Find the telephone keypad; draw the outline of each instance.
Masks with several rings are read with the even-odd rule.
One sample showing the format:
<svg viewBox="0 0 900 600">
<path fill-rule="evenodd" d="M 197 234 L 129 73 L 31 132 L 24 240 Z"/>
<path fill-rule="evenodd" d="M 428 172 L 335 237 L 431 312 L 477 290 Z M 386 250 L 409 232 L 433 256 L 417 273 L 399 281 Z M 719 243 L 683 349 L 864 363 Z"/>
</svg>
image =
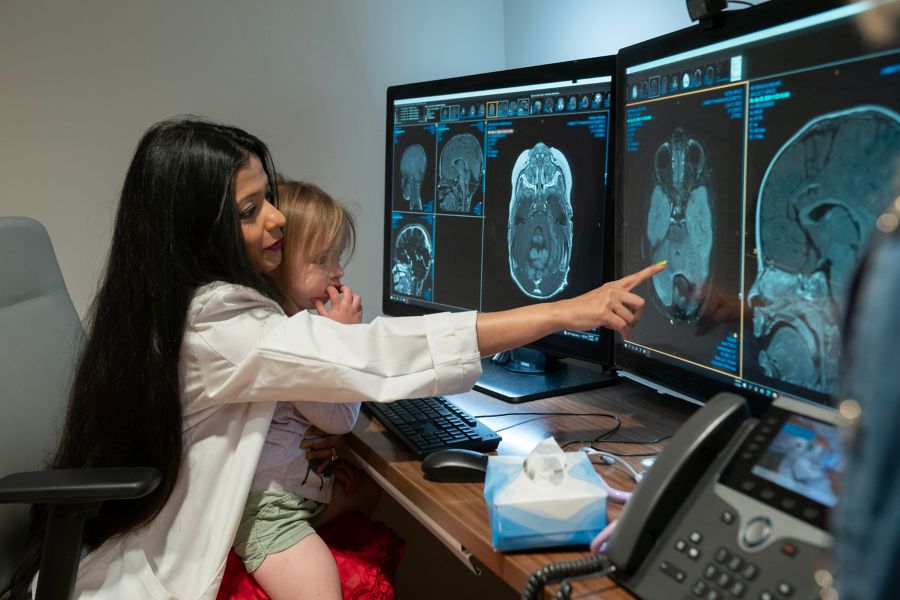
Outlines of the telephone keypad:
<svg viewBox="0 0 900 600">
<path fill-rule="evenodd" d="M 737 553 L 730 551 L 724 547 L 719 547 L 713 555 L 714 562 L 707 563 L 702 572 L 703 579 L 698 580 L 692 588 L 692 592 L 696 597 L 704 599 L 715 598 L 719 599 L 730 598 L 740 599 L 744 597 L 749 587 L 749 582 L 757 576 L 759 568 Z M 783 594 L 780 588 L 778 592 L 786 596 L 790 594 Z M 776 600 L 773 595 L 772 600 Z"/>
</svg>

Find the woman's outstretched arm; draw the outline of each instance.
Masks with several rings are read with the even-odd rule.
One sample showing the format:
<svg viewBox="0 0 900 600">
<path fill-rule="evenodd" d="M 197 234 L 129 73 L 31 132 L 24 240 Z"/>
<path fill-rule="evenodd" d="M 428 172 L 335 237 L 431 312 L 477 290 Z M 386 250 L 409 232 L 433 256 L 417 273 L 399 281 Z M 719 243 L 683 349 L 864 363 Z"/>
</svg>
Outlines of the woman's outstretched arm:
<svg viewBox="0 0 900 600">
<path fill-rule="evenodd" d="M 600 326 L 616 331 L 626 338 L 634 324 L 639 320 L 644 303 L 643 298 L 631 292 L 634 287 L 663 270 L 665 262 L 648 267 L 638 272 L 608 283 L 578 297 L 547 303 L 531 305 L 504 311 L 479 314 L 477 320 L 477 333 L 479 350 L 482 356 L 487 356 L 525 344 L 563 329 L 587 330 Z"/>
</svg>

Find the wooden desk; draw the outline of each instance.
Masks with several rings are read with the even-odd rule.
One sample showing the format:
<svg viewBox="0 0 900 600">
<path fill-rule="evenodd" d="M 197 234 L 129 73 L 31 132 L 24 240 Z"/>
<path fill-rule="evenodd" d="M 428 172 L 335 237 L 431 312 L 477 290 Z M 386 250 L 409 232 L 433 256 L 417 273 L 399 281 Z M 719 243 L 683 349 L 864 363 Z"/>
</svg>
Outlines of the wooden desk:
<svg viewBox="0 0 900 600">
<path fill-rule="evenodd" d="M 571 560 L 586 556 L 588 551 L 545 551 L 501 553 L 493 550 L 482 483 L 434 483 L 423 478 L 419 461 L 364 412 L 347 443 L 369 472 L 388 492 L 464 561 L 471 555 L 477 563 L 491 570 L 517 591 L 521 591 L 528 577 L 538 568 L 552 562 Z M 650 440 L 673 433 L 696 408 L 688 403 L 657 393 L 627 380 L 615 385 L 596 390 L 520 404 L 510 404 L 476 392 L 453 396 L 452 400 L 496 431 L 517 423 L 524 423 L 499 432 L 503 439 L 498 449 L 498 454 L 525 455 L 540 441 L 552 434 L 561 445 L 578 440 L 590 440 L 616 424 L 612 419 L 593 416 L 556 416 L 529 421 L 527 416 L 483 417 L 490 414 L 534 412 L 563 412 L 572 413 L 603 412 L 618 415 L 623 425 L 612 439 L 636 441 Z M 593 579 L 577 583 L 573 597 L 632 598 L 627 592 L 608 579 Z M 599 465 L 598 470 L 610 484 L 621 489 L 631 489 L 633 481 L 621 466 Z M 603 443 L 598 448 L 622 454 L 659 451 L 663 444 L 648 445 Z M 621 505 L 609 502 L 608 515 L 610 521 L 621 513 Z M 630 464 L 640 471 L 639 458 L 628 458 Z M 574 450 L 581 446 L 574 444 L 565 449 Z"/>
</svg>

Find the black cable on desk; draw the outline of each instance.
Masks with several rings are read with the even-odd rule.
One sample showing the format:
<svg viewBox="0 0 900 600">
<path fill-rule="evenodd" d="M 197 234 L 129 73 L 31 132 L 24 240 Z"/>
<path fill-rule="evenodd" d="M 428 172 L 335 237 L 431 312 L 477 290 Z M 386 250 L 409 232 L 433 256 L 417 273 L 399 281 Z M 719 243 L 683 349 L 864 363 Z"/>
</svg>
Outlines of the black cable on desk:
<svg viewBox="0 0 900 600">
<path fill-rule="evenodd" d="M 621 419 L 616 415 L 605 413 L 582 413 L 560 412 L 511 412 L 509 413 L 504 413 L 480 415 L 472 415 L 478 419 L 511 416 L 534 416 L 535 418 L 529 419 L 498 429 L 493 429 L 494 432 L 499 432 L 540 419 L 553 416 L 567 417 L 580 416 L 586 416 L 603 417 L 613 419 L 617 424 L 608 431 L 617 431 L 621 426 Z"/>
<path fill-rule="evenodd" d="M 593 554 L 585 558 L 549 564 L 536 570 L 526 582 L 521 595 L 521 600 L 536 600 L 542 596 L 545 585 L 559 582 L 563 584 L 554 597 L 563 600 L 568 600 L 571 593 L 571 586 L 567 580 L 573 578 L 608 576 L 616 569 L 604 555 Z"/>
</svg>

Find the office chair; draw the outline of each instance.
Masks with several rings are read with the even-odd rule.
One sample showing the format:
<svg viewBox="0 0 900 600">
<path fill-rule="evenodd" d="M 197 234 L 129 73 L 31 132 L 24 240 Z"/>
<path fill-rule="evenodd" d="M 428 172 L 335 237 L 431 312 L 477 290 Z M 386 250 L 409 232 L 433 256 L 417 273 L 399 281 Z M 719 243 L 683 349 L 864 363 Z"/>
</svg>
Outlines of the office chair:
<svg viewBox="0 0 900 600">
<path fill-rule="evenodd" d="M 61 470 L 45 470 L 61 432 L 70 382 L 84 331 L 66 289 L 47 231 L 39 222 L 26 218 L 0 217 L 0 408 L 0 579 L 0 593 L 6 589 L 23 552 L 30 522 L 29 504 L 45 504 L 48 508 L 48 522 L 35 600 L 66 599 L 72 595 L 80 555 L 84 520 L 96 515 L 104 500 L 140 498 L 154 490 L 161 479 L 156 468 L 100 468 Z"/>
</svg>

